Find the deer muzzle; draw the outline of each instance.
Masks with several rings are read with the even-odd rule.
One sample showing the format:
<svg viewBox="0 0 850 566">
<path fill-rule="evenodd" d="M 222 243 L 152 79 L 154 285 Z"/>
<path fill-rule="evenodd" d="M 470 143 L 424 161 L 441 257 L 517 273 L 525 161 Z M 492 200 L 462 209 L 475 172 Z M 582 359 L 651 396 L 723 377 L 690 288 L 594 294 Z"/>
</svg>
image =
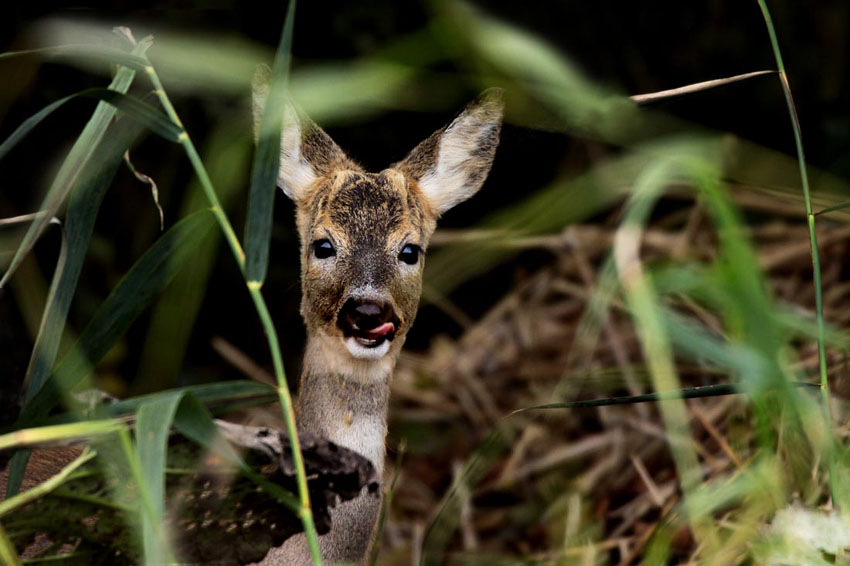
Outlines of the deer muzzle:
<svg viewBox="0 0 850 566">
<path fill-rule="evenodd" d="M 392 341 L 398 329 L 400 322 L 391 303 L 387 300 L 350 297 L 344 304 L 337 318 L 337 324 L 346 338 L 353 338 L 358 345 L 367 348 L 378 348 L 388 341 Z"/>
</svg>

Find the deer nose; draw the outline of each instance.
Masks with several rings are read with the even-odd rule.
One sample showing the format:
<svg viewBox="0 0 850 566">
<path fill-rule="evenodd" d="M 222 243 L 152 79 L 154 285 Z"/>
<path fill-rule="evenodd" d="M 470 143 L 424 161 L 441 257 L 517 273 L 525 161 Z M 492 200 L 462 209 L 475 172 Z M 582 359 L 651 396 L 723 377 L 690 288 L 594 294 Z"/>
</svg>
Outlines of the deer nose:
<svg viewBox="0 0 850 566">
<path fill-rule="evenodd" d="M 387 301 L 356 298 L 349 298 L 345 303 L 339 313 L 337 323 L 346 336 L 355 336 L 372 339 L 386 338 L 392 340 L 399 324 L 399 320 L 394 311 L 392 304 Z"/>
</svg>

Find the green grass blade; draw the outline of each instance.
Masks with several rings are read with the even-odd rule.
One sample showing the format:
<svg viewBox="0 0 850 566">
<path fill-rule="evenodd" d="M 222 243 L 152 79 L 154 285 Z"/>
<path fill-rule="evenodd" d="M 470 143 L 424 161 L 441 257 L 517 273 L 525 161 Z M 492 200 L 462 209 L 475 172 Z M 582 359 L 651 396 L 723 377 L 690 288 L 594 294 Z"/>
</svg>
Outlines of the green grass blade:
<svg viewBox="0 0 850 566">
<path fill-rule="evenodd" d="M 35 56 L 47 59 L 53 59 L 86 60 L 119 65 L 135 71 L 140 71 L 144 69 L 145 61 L 138 53 L 128 53 L 122 50 L 105 46 L 91 45 L 64 45 L 42 48 L 0 53 L 0 60 L 24 56 Z M 141 44 L 147 41 L 142 40 Z"/>
<path fill-rule="evenodd" d="M 673 154 L 665 159 L 660 159 L 644 171 L 635 182 L 634 192 L 627 205 L 623 220 L 614 237 L 613 255 L 620 280 L 655 391 L 670 391 L 680 388 L 680 382 L 673 358 L 672 346 L 666 332 L 658 296 L 651 281 L 646 275 L 639 251 L 643 231 L 661 193 L 668 183 L 680 177 L 682 166 L 690 161 L 687 156 Z M 660 408 L 667 435 L 671 438 L 670 449 L 675 465 L 677 478 L 684 495 L 684 504 L 687 512 L 690 495 L 701 482 L 701 470 L 690 433 L 688 414 L 683 400 L 679 399 L 661 404 Z M 698 541 L 712 549 L 717 543 L 714 534 L 705 524 L 691 520 L 690 524 Z"/>
<path fill-rule="evenodd" d="M 58 473 L 31 489 L 17 495 L 13 497 L 0 502 L 0 518 L 23 506 L 47 494 L 57 487 L 64 483 L 68 476 L 81 466 L 96 456 L 96 452 L 87 449 L 78 457 L 66 466 Z"/>
<path fill-rule="evenodd" d="M 4 529 L 0 524 L 0 562 L 8 566 L 20 566 L 22 563 L 20 558 L 17 554 L 11 540 Z"/>
<path fill-rule="evenodd" d="M 190 386 L 171 390 L 186 395 L 190 395 L 196 400 L 205 406 L 248 400 L 263 399 L 267 402 L 273 402 L 276 398 L 276 392 L 274 388 L 268 385 L 254 381 L 240 380 Z M 115 418 L 127 415 L 136 411 L 138 407 L 162 393 L 154 393 L 124 400 L 109 405 L 104 408 L 105 414 Z"/>
<path fill-rule="evenodd" d="M 815 289 L 816 312 L 818 327 L 818 349 L 819 369 L 824 409 L 828 415 L 830 410 L 827 365 L 825 349 L 825 324 L 823 316 L 823 305 L 819 251 L 815 226 L 815 217 L 812 207 L 805 155 L 803 147 L 800 123 L 785 69 L 778 41 L 770 13 L 765 0 L 758 0 L 764 19 L 770 39 L 773 52 L 777 65 L 785 99 L 793 130 L 808 223 L 813 271 L 813 282 Z"/>
<path fill-rule="evenodd" d="M 24 403 L 20 417 L 24 420 L 33 413 L 30 404 L 47 381 L 54 363 L 70 306 L 75 290 L 100 204 L 126 150 L 137 133 L 137 127 L 125 127 L 119 123 L 103 138 L 97 160 L 87 162 L 86 167 L 79 177 L 79 181 L 71 196 L 66 218 L 65 231 L 67 250 L 64 255 L 60 254 L 61 265 L 57 268 L 42 318 L 35 346 L 32 352 L 25 379 Z M 6 496 L 16 494 L 26 468 L 28 453 L 24 451 L 14 455 L 10 463 Z M 19 253 L 26 244 L 22 244 Z"/>
<path fill-rule="evenodd" d="M 95 88 L 80 92 L 78 96 L 93 98 L 108 103 L 144 125 L 157 134 L 170 141 L 178 142 L 182 133 L 182 129 L 165 116 L 161 111 L 134 97 L 109 89 L 101 89 Z"/>
<path fill-rule="evenodd" d="M 59 383 L 54 384 L 66 391 L 74 387 L 90 373 L 92 366 L 98 362 L 158 293 L 164 289 L 195 250 L 195 246 L 212 226 L 212 216 L 208 210 L 202 210 L 180 221 L 162 235 L 134 265 L 116 286 L 98 310 L 80 336 L 78 342 L 57 365 L 54 374 Z M 44 388 L 32 401 L 30 409 L 24 415 L 29 418 L 44 416 L 57 401 L 59 391 L 54 388 Z"/>
<path fill-rule="evenodd" d="M 253 381 L 240 380 L 196 385 L 173 389 L 168 392 L 178 392 L 191 395 L 200 402 L 212 410 L 220 410 L 224 412 L 246 406 L 267 404 L 275 401 L 277 397 L 275 389 L 265 384 Z M 153 393 L 134 397 L 103 405 L 100 409 L 102 416 L 112 418 L 124 418 L 134 415 L 142 404 L 155 400 L 164 393 Z M 71 412 L 51 416 L 45 419 L 33 422 L 17 423 L 27 426 L 43 426 L 76 422 L 80 422 L 80 415 L 75 412 Z"/>
<path fill-rule="evenodd" d="M 81 172 L 90 161 L 105 135 L 108 127 L 116 114 L 116 108 L 105 102 L 100 102 L 64 161 L 39 209 L 45 213 L 37 218 L 30 226 L 15 254 L 10 265 L 0 281 L 0 289 L 4 286 L 8 279 L 28 253 L 45 228 L 47 223 L 56 213 L 74 187 L 80 183 Z M 128 67 L 122 67 L 118 71 L 108 89 L 125 94 L 135 77 L 135 69 Z M 143 55 L 150 45 L 150 41 L 142 41 L 133 50 L 132 55 L 137 56 Z"/>
<path fill-rule="evenodd" d="M 118 124 L 104 140 L 102 153 L 97 161 L 93 161 L 81 177 L 82 181 L 71 196 L 65 226 L 65 233 L 67 241 L 67 255 L 62 269 L 58 274 L 58 280 L 55 284 L 55 293 L 49 299 L 42 322 L 43 333 L 37 339 L 38 348 L 34 348 L 26 378 L 25 406 L 41 388 L 50 374 L 73 295 L 101 201 L 122 159 L 123 154 L 129 146 L 136 133 L 136 129 Z"/>
<path fill-rule="evenodd" d="M 25 447 L 54 442 L 76 440 L 112 434 L 124 427 L 123 423 L 113 420 L 95 420 L 82 422 L 25 429 L 5 434 L 0 436 L 0 450 L 6 450 L 14 448 Z"/>
<path fill-rule="evenodd" d="M 77 95 L 70 95 L 53 102 L 28 118 L 5 140 L 0 145 L 0 160 L 4 157 L 8 151 L 18 143 L 33 129 L 43 120 L 54 111 L 70 100 L 72 100 Z"/>
<path fill-rule="evenodd" d="M 172 423 L 178 407 L 184 395 L 182 391 L 172 391 L 157 396 L 141 405 L 136 414 L 136 426 L 135 430 L 137 455 L 141 466 L 142 479 L 146 484 L 153 508 L 152 517 L 143 516 L 143 545 L 146 564 L 164 564 L 173 553 L 169 548 L 168 540 L 163 528 L 165 505 L 165 469 L 167 461 L 168 441 Z"/>
<path fill-rule="evenodd" d="M 171 141 L 177 141 L 181 130 L 176 126 L 163 114 L 154 108 L 137 99 L 109 89 L 95 88 L 85 90 L 62 98 L 53 102 L 28 118 L 0 145 L 0 159 L 46 118 L 53 112 L 69 101 L 78 98 L 90 98 L 106 102 L 128 114 L 148 127 L 154 132 Z"/>
<path fill-rule="evenodd" d="M 813 214 L 816 216 L 842 210 L 850 208 L 850 202 L 843 202 L 838 204 L 827 207 Z"/>
<path fill-rule="evenodd" d="M 279 45 L 276 54 L 270 78 L 269 94 L 259 128 L 257 149 L 254 157 L 244 240 L 246 259 L 246 276 L 249 283 L 254 282 L 261 285 L 266 277 L 275 193 L 279 173 L 281 142 L 281 134 L 286 106 L 285 100 L 289 75 L 293 29 L 296 0 L 290 0 Z"/>
</svg>

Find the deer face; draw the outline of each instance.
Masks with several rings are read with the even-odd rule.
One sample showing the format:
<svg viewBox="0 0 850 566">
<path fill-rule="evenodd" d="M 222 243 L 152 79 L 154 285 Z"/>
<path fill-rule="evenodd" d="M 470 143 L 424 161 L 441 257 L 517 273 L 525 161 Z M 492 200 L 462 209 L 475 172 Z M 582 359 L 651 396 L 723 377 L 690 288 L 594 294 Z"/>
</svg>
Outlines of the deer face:
<svg viewBox="0 0 850 566">
<path fill-rule="evenodd" d="M 415 316 L 421 291 L 425 252 L 439 215 L 472 195 L 481 187 L 492 163 L 499 136 L 502 112 L 500 92 L 488 91 L 467 107 L 453 122 L 421 143 L 402 161 L 379 173 L 367 173 L 349 159 L 327 134 L 289 104 L 287 109 L 281 144 L 281 166 L 278 184 L 296 204 L 297 224 L 301 242 L 302 280 L 302 312 L 310 339 L 321 338 L 357 360 L 379 360 L 399 350 Z M 268 88 L 255 80 L 255 124 L 260 121 Z"/>
</svg>

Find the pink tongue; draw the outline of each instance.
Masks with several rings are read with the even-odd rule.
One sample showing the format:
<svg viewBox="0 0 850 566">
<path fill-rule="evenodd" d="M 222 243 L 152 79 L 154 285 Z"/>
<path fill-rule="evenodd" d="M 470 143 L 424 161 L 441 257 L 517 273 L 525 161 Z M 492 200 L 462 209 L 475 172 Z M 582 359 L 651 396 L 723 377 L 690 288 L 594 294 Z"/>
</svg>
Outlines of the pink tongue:
<svg viewBox="0 0 850 566">
<path fill-rule="evenodd" d="M 392 322 L 388 322 L 366 332 L 370 338 L 374 339 L 383 337 L 395 330 L 395 326 Z"/>
</svg>

